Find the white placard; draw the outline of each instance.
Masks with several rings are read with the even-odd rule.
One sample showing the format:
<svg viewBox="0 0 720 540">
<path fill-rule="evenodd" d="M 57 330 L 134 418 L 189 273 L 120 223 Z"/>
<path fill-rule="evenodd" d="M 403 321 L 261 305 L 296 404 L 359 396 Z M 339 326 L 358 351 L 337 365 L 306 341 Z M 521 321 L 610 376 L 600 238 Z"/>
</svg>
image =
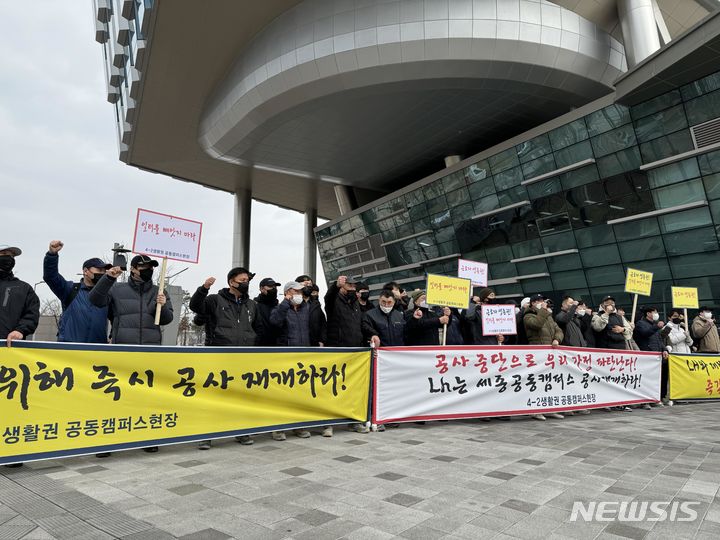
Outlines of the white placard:
<svg viewBox="0 0 720 540">
<path fill-rule="evenodd" d="M 191 263 L 198 263 L 202 228 L 202 223 L 166 214 L 159 213 L 143 209 L 138 209 L 132 252 L 158 258 L 164 258 Z"/>
<path fill-rule="evenodd" d="M 458 259 L 458 277 L 472 280 L 471 281 L 473 286 L 478 287 L 487 287 L 488 275 L 488 267 L 487 263 Z"/>
<path fill-rule="evenodd" d="M 656 402 L 660 399 L 661 354 L 648 352 L 541 346 L 463 347 L 450 346 L 446 347 L 410 347 L 378 348 L 374 386 L 373 424 L 490 416 L 523 415 Z"/>
<path fill-rule="evenodd" d="M 483 336 L 510 335 L 517 335 L 517 324 L 515 312 L 515 305 L 495 304 L 483 304 L 480 306 L 481 310 Z"/>
</svg>

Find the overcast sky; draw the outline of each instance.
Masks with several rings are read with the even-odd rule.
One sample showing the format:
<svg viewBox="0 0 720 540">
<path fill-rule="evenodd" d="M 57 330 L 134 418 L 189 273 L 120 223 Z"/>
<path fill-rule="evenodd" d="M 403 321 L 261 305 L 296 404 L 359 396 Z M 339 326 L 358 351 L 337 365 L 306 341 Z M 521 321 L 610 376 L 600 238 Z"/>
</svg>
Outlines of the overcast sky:
<svg viewBox="0 0 720 540">
<path fill-rule="evenodd" d="M 4 225 L 0 229 L 0 242 L 19 246 L 24 252 L 17 260 L 15 274 L 32 285 L 42 280 L 42 261 L 50 240 L 59 239 L 66 244 L 60 255 L 60 269 L 66 279 L 78 280 L 83 261 L 96 255 L 110 261 L 114 241 L 131 247 L 137 207 L 145 208 L 204 222 L 199 265 L 169 261 L 174 272 L 190 267 L 173 282 L 191 292 L 209 276 L 216 276 L 223 285 L 232 260 L 233 195 L 131 168 L 118 160 L 113 106 L 107 102 L 100 45 L 95 42 L 90 0 L 59 1 L 44 0 L 33 3 L 31 10 L 25 2 L 3 2 L 3 31 L 0 36 L 0 185 L 2 189 Z M 254 295 L 261 277 L 271 277 L 284 283 L 302 273 L 303 241 L 303 214 L 253 202 L 250 267 L 257 275 L 250 292 Z M 36 289 L 41 298 L 53 297 L 46 285 L 40 283 Z M 324 279 L 318 262 L 319 283 Z"/>
</svg>

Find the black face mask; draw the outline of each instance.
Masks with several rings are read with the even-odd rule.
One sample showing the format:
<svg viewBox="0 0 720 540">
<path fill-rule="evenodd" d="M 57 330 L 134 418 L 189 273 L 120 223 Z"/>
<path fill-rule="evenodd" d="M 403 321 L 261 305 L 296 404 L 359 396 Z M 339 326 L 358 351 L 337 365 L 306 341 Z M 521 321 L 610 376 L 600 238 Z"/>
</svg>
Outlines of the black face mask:
<svg viewBox="0 0 720 540">
<path fill-rule="evenodd" d="M 138 274 L 140 278 L 143 282 L 150 282 L 152 279 L 153 273 L 153 269 L 151 268 L 146 268 L 148 269 L 138 270 Z"/>
<path fill-rule="evenodd" d="M 304 286 L 301 291 L 304 298 L 305 297 L 310 297 L 312 292 L 313 291 L 312 286 Z"/>
<path fill-rule="evenodd" d="M 247 295 L 249 290 L 249 283 L 247 282 L 242 282 L 238 284 L 236 285 L 238 286 L 232 285 L 230 286 L 234 288 L 238 291 L 243 295 Z"/>
<path fill-rule="evenodd" d="M 91 280 L 93 285 L 96 285 L 100 280 L 102 278 L 104 274 L 93 273 L 92 275 L 92 279 Z"/>
<path fill-rule="evenodd" d="M 266 296 L 271 299 L 276 299 L 278 295 L 277 289 L 275 288 L 274 288 L 266 291 Z"/>
<path fill-rule="evenodd" d="M 672 318 L 672 322 L 677 325 L 678 324 L 682 323 L 684 321 L 681 318 L 677 317 L 676 318 Z"/>
<path fill-rule="evenodd" d="M 360 293 L 360 297 L 363 301 L 367 301 L 369 299 L 370 293 L 369 291 L 365 291 Z"/>
<path fill-rule="evenodd" d="M 357 299 L 356 291 L 352 290 L 354 291 L 345 291 L 347 292 L 346 297 L 348 301 L 348 303 L 354 303 Z"/>
<path fill-rule="evenodd" d="M 13 256 L 7 255 L 2 255 L 0 258 L 0 275 L 9 275 L 12 271 L 15 265 L 15 260 Z"/>
</svg>

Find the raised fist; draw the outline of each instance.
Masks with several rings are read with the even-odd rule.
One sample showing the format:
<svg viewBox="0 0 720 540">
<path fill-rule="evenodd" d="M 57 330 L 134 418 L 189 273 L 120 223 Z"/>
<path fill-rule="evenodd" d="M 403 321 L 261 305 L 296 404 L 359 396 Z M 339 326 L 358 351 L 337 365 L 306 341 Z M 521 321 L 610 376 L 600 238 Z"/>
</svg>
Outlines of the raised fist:
<svg viewBox="0 0 720 540">
<path fill-rule="evenodd" d="M 64 245 L 62 241 L 58 240 L 54 240 L 50 242 L 49 247 L 49 252 L 53 254 L 57 254 L 63 247 Z"/>
<path fill-rule="evenodd" d="M 347 276 L 342 275 L 344 276 L 339 276 L 336 283 L 338 288 L 342 288 L 346 282 L 347 278 Z"/>
<path fill-rule="evenodd" d="M 122 274 L 122 270 L 118 265 L 107 270 L 106 274 L 113 278 L 117 279 Z"/>
<path fill-rule="evenodd" d="M 203 285 L 204 288 L 206 289 L 210 289 L 213 284 L 215 283 L 216 279 L 217 278 L 211 277 L 210 277 L 206 279 Z"/>
</svg>

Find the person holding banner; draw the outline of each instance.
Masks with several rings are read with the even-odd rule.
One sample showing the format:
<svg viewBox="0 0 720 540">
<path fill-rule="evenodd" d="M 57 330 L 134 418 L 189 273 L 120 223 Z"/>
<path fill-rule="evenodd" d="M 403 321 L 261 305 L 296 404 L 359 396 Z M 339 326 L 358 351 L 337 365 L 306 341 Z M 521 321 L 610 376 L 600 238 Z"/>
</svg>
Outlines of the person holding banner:
<svg viewBox="0 0 720 540">
<path fill-rule="evenodd" d="M 29 335 L 33 334 L 39 323 L 40 302 L 31 285 L 15 277 L 12 271 L 15 265 L 15 258 L 23 253 L 19 248 L 0 244 L 0 296 L 3 300 L 0 312 L 0 338 L 6 340 L 7 346 L 11 346 L 13 340 L 24 340 Z"/>
<path fill-rule="evenodd" d="M 408 310 L 405 315 L 406 324 L 405 327 L 405 344 L 409 346 L 436 346 L 440 344 L 440 340 L 439 331 L 444 325 L 449 323 L 449 317 L 445 315 L 438 317 L 429 307 L 426 301 L 426 292 L 423 290 L 415 290 L 410 295 L 414 306 Z"/>
<path fill-rule="evenodd" d="M 404 336 L 405 318 L 401 312 L 395 309 L 396 299 L 390 290 L 383 290 L 378 301 L 378 306 L 366 312 L 363 317 L 362 326 L 363 334 L 368 341 L 375 347 L 386 347 L 401 346 L 405 345 Z"/>
<path fill-rule="evenodd" d="M 720 353 L 720 337 L 710 308 L 706 306 L 701 306 L 698 314 L 693 321 L 692 326 L 692 334 L 698 342 L 697 353 L 711 353 L 716 354 Z"/>
<path fill-rule="evenodd" d="M 49 243 L 49 248 L 44 258 L 43 269 L 43 279 L 61 303 L 63 310 L 58 327 L 58 342 L 93 343 L 107 343 L 108 307 L 98 307 L 92 304 L 89 299 L 89 292 L 99 281 L 105 273 L 112 265 L 105 262 L 98 258 L 91 258 L 84 262 L 82 270 L 83 279 L 76 283 L 65 279 L 59 272 L 59 252 L 65 247 L 62 241 L 54 240 Z"/>
<path fill-rule="evenodd" d="M 107 307 L 112 315 L 112 344 L 151 345 L 161 345 L 162 339 L 161 326 L 169 324 L 173 319 L 173 308 L 169 298 L 159 292 L 158 286 L 152 283 L 153 269 L 158 266 L 158 262 L 144 255 L 137 255 L 131 260 L 130 279 L 125 283 L 115 283 L 123 271 L 118 267 L 111 267 L 89 293 L 89 299 L 92 304 L 99 307 Z M 156 305 L 161 305 L 160 326 L 155 323 Z"/>
</svg>

